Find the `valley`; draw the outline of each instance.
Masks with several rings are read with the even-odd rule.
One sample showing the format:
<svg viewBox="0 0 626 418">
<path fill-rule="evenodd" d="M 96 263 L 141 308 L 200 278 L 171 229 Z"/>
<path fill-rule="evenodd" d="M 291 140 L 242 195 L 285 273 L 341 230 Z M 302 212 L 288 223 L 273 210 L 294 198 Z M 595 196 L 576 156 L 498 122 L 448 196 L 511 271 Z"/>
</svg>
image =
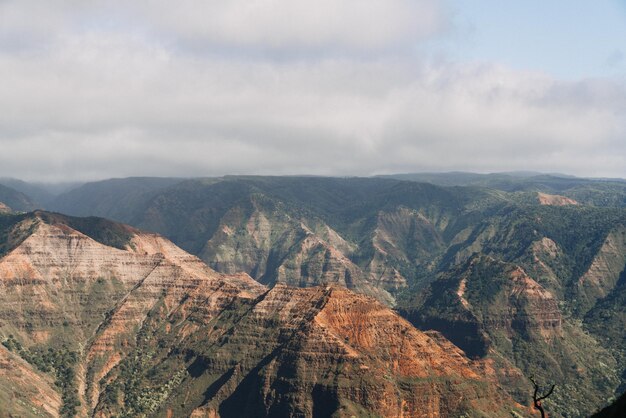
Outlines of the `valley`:
<svg viewBox="0 0 626 418">
<path fill-rule="evenodd" d="M 47 348 L 76 353 L 75 373 L 78 415 L 111 416 L 160 415 L 231 416 L 245 404 L 244 416 L 318 416 L 378 416 L 455 416 L 458 412 L 491 416 L 531 415 L 529 376 L 558 387 L 544 405 L 551 416 L 588 416 L 625 390 L 626 352 L 623 304 L 626 257 L 626 215 L 620 182 L 551 177 L 478 179 L 458 174 L 421 183 L 412 179 L 232 176 L 203 179 L 132 178 L 85 184 L 48 199 L 46 208 L 73 216 L 44 212 L 0 215 L 0 270 L 5 291 L 0 333 L 29 349 L 20 362 L 49 387 L 50 402 L 59 405 L 61 395 L 49 375 L 22 361 Z M 14 210 L 25 212 L 41 205 L 24 194 L 31 202 Z M 3 356 L 20 356 L 15 347 Z M 457 393 L 467 401 L 452 402 Z"/>
</svg>

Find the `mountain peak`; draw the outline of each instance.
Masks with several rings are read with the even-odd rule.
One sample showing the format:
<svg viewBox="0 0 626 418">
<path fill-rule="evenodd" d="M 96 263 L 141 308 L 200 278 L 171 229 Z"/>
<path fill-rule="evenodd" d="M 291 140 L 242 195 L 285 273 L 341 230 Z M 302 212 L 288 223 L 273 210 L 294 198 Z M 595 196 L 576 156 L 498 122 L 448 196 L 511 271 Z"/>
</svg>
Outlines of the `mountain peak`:
<svg viewBox="0 0 626 418">
<path fill-rule="evenodd" d="M 0 334 L 11 353 L 0 353 L 11 361 L 33 361 L 32 380 L 50 381 L 49 370 L 69 370 L 62 379 L 68 379 L 59 390 L 63 408 L 75 408 L 79 415 L 107 416 L 120 414 L 159 413 L 176 416 L 207 413 L 244 416 L 275 415 L 287 410 L 292 415 L 371 414 L 394 416 L 422 412 L 447 415 L 469 411 L 497 415 L 497 411 L 523 410 L 455 346 L 438 337 L 417 330 L 386 306 L 372 298 L 335 285 L 295 288 L 279 284 L 269 290 L 246 274 L 220 274 L 160 236 L 98 218 L 77 218 L 41 211 L 26 214 L 9 216 L 2 236 L 20 237 L 0 259 Z M 4 395 L 8 385 L 0 385 L 0 400 Z M 55 360 L 54 366 L 46 366 L 47 356 Z M 31 401 L 32 407 L 41 412 L 41 405 Z M 46 394 L 58 404 L 58 395 Z"/>
</svg>

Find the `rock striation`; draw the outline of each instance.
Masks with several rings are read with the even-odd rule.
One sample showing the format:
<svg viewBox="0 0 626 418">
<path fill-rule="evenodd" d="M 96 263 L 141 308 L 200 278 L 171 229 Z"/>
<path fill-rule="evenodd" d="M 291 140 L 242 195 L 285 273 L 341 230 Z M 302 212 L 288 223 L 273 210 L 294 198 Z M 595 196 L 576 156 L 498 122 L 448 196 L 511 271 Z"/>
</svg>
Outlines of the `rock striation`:
<svg viewBox="0 0 626 418">
<path fill-rule="evenodd" d="M 526 273 L 524 269 L 517 265 L 500 261 L 488 256 L 477 254 L 451 273 L 444 275 L 430 285 L 417 309 L 406 312 L 406 316 L 420 329 L 433 329 L 439 331 L 465 351 L 467 355 L 493 361 L 504 373 L 495 373 L 498 380 L 522 403 L 528 395 L 524 388 L 529 384 L 524 376 L 531 367 L 534 375 L 548 381 L 557 376 L 565 390 L 552 396 L 551 401 L 552 414 L 568 415 L 567 408 L 580 413 L 587 405 L 580 400 L 562 396 L 566 390 L 584 394 L 586 398 L 598 403 L 602 401 L 597 394 L 599 381 L 593 376 L 602 376 L 602 384 L 605 390 L 617 383 L 617 377 L 612 370 L 616 366 L 614 358 L 591 337 L 565 319 L 561 312 L 557 298 Z M 546 241 L 542 244 L 553 249 L 556 257 L 556 249 Z"/>
<path fill-rule="evenodd" d="M 31 365 L 14 353 L 10 352 L 6 347 L 0 345 L 0 416 L 39 417 L 56 417 L 61 407 L 61 397 L 54 386 L 53 379 L 40 373 Z"/>
<path fill-rule="evenodd" d="M 575 200 L 565 196 L 543 193 L 538 191 L 537 195 L 537 199 L 541 205 L 558 206 L 576 205 L 580 204 Z"/>
<path fill-rule="evenodd" d="M 158 415 L 181 416 L 352 416 L 421 417 L 481 414 L 488 416 L 503 416 L 514 410 L 523 415 L 526 410 L 512 402 L 505 393 L 456 347 L 440 336 L 419 331 L 376 300 L 339 287 L 294 288 L 279 284 L 252 301 L 232 304 L 216 317 L 181 316 L 153 315 L 144 330 L 148 338 L 136 349 L 143 356 L 150 352 L 150 357 L 141 360 L 141 382 L 143 393 L 156 394 L 133 410 L 119 409 L 119 405 L 100 402 L 95 415 L 135 412 L 144 406 Z M 160 403 L 159 389 L 168 383 L 164 370 L 175 371 L 181 382 L 167 394 L 168 402 Z M 108 378 L 110 387 L 126 387 L 126 377 L 122 368 L 112 370 Z M 160 349 L 161 341 L 180 340 L 177 353 Z"/>
<path fill-rule="evenodd" d="M 626 384 L 626 338 L 626 280 L 623 231 L 626 222 L 624 182 L 536 176 L 528 177 L 489 175 L 468 182 L 469 187 L 457 187 L 459 179 L 469 180 L 464 173 L 445 176 L 447 187 L 388 179 L 293 177 L 230 177 L 186 180 L 167 186 L 157 179 L 124 179 L 88 185 L 65 197 L 67 209 L 84 214 L 104 215 L 165 235 L 186 250 L 197 255 L 212 268 L 226 274 L 245 272 L 264 285 L 284 284 L 306 287 L 338 285 L 372 296 L 401 312 L 425 330 L 434 329 L 443 332 L 470 356 L 494 362 L 484 366 L 485 373 L 493 369 L 502 386 L 514 392 L 523 403 L 531 384 L 522 376 L 534 376 L 547 382 L 561 382 L 548 407 L 552 416 L 587 416 Z M 436 176 L 421 179 L 432 182 Z"/>
<path fill-rule="evenodd" d="M 626 269 L 626 226 L 620 225 L 611 231 L 607 236 L 598 252 L 594 258 L 586 272 L 579 278 L 577 284 L 578 290 L 587 303 L 585 307 L 592 306 L 598 300 L 607 296 L 614 288 L 618 283 L 620 276 Z"/>
<path fill-rule="evenodd" d="M 44 415 L 109 416 L 332 416 L 384 416 L 411 417 L 472 415 L 493 416 L 528 412 L 502 391 L 482 363 L 469 360 L 464 353 L 438 334 L 419 331 L 379 301 L 332 285 L 298 289 L 279 284 L 270 290 L 246 274 L 220 274 L 160 236 L 97 218 L 72 218 L 44 211 L 4 218 L 0 264 L 0 333 L 4 346 L 0 348 L 0 400 L 9 414 L 22 414 L 23 405 Z M 6 403 L 17 392 L 11 388 L 20 388 L 21 404 Z"/>
</svg>

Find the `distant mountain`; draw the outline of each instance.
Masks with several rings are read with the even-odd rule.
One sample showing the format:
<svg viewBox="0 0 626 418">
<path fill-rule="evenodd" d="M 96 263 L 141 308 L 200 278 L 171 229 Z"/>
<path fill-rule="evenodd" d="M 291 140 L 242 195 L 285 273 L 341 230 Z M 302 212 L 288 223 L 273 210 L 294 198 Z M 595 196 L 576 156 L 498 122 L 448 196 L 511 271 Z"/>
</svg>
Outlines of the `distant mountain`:
<svg viewBox="0 0 626 418">
<path fill-rule="evenodd" d="M 114 218 L 162 234 L 222 273 L 246 272 L 264 285 L 285 284 L 304 287 L 335 284 L 372 296 L 397 309 L 423 330 L 435 329 L 443 333 L 470 355 L 486 360 L 511 373 L 497 376 L 519 402 L 526 400 L 526 381 L 521 377 L 534 375 L 558 385 L 559 389 L 546 405 L 552 416 L 578 416 L 592 413 L 609 397 L 625 389 L 626 352 L 623 272 L 626 266 L 626 216 L 619 182 L 524 174 L 503 175 L 512 182 L 514 192 L 479 186 L 445 186 L 386 178 L 260 177 L 233 176 L 181 181 L 161 187 L 151 187 L 148 179 L 130 179 L 135 187 L 117 187 L 119 180 L 84 186 L 65 201 L 65 210 Z M 468 307 L 459 294 L 461 277 L 467 277 L 466 285 Z M 601 190 L 592 200 L 584 196 L 593 190 Z M 553 329 L 549 318 L 558 319 L 560 325 Z M 472 260 L 480 260 L 475 269 L 468 267 Z M 100 195 L 99 188 L 115 190 Z"/>
<path fill-rule="evenodd" d="M 0 178 L 0 184 L 7 186 L 25 195 L 39 208 L 47 208 L 57 195 L 65 192 L 73 188 L 78 187 L 81 183 L 72 182 L 60 183 L 51 183 L 27 182 L 12 178 Z"/>
<path fill-rule="evenodd" d="M 490 188 L 508 192 L 541 192 L 553 194 L 561 194 L 584 204 L 605 207 L 626 207 L 626 179 L 601 179 L 581 178 L 560 174 L 546 174 L 525 172 L 482 174 L 462 172 L 449 172 L 447 173 L 416 173 L 391 175 L 379 177 L 420 182 L 424 182 L 444 186 L 474 186 Z"/>
<path fill-rule="evenodd" d="M 225 272 L 246 271 L 262 283 L 269 284 L 280 282 L 295 285 L 313 285 L 325 283 L 339 283 L 389 302 L 393 299 L 388 293 L 416 284 L 432 269 L 430 262 L 444 251 L 443 227 L 452 219 L 456 219 L 470 204 L 482 205 L 486 201 L 505 203 L 507 199 L 486 191 L 470 189 L 450 190 L 431 185 L 382 179 L 354 179 L 279 177 L 226 177 L 183 181 L 171 186 L 138 193 L 136 188 L 116 188 L 116 181 L 87 185 L 59 198 L 59 208 L 73 214 L 103 216 L 126 222 L 167 236 L 183 248 L 202 257 L 211 266 Z M 99 192 L 100 188 L 116 190 L 115 199 Z"/>
<path fill-rule="evenodd" d="M 173 185 L 180 183 L 182 179 L 174 178 L 133 177 L 135 178 L 115 179 L 87 183 L 58 195 L 48 204 L 47 209 L 78 216 L 101 216 L 122 221 L 126 221 L 131 218 L 134 211 L 141 211 L 143 205 L 157 192 Z"/>
<path fill-rule="evenodd" d="M 18 211 L 29 211 L 37 208 L 37 204 L 27 196 L 25 194 L 21 193 L 14 189 L 0 184 L 0 203 L 13 210 Z"/>
<path fill-rule="evenodd" d="M 164 238 L 100 218 L 78 218 L 41 211 L 19 215 L 0 215 L 0 405 L 7 416 L 236 416 L 240 417 L 289 416 L 485 416 L 529 416 L 530 410 L 516 403 L 498 384 L 489 362 L 470 359 L 437 332 L 421 332 L 376 300 L 333 285 L 300 289 L 279 285 L 269 290 L 245 274 L 227 275 L 217 273 Z"/>
</svg>

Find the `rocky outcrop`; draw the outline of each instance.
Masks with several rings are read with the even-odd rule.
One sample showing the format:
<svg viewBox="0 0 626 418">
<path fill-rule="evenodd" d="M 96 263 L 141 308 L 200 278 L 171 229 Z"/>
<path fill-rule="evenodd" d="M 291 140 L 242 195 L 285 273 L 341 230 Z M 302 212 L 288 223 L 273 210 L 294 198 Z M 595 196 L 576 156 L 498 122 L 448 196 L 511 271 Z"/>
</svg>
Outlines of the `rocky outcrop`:
<svg viewBox="0 0 626 418">
<path fill-rule="evenodd" d="M 562 316 L 559 310 L 556 298 L 527 274 L 521 267 L 501 262 L 486 256 L 475 256 L 459 271 L 460 275 L 455 292 L 459 305 L 477 318 L 484 330 L 492 333 L 503 331 L 509 338 L 518 332 L 528 337 L 539 336 L 546 340 L 558 337 L 562 331 Z"/>
<path fill-rule="evenodd" d="M 161 316 L 143 331 L 152 337 L 138 350 L 154 353 L 143 365 L 142 377 L 158 375 L 158 370 L 183 370 L 183 376 L 178 390 L 169 394 L 168 403 L 148 403 L 154 412 L 177 416 L 332 416 L 373 416 L 400 417 L 456 416 L 463 413 L 499 416 L 514 410 L 524 414 L 524 409 L 510 400 L 492 381 L 483 377 L 478 366 L 469 361 L 460 350 L 438 335 L 422 333 L 374 299 L 336 287 L 295 288 L 278 285 L 253 302 L 232 305 L 212 321 L 200 321 L 196 316 L 186 318 Z M 166 354 L 150 343 L 162 338 L 180 341 L 177 354 Z M 125 378 L 121 368 L 111 372 L 113 387 L 124 387 Z M 107 415 L 116 412 L 116 405 L 102 401 L 98 407 L 99 414 Z M 150 393 L 165 382 L 152 381 L 143 390 Z M 164 320 L 169 326 L 158 325 Z M 167 335 L 160 332 L 168 328 Z"/>
<path fill-rule="evenodd" d="M 307 287 L 330 283 L 337 284 L 356 291 L 376 297 L 380 300 L 390 304 L 393 302 L 393 298 L 382 287 L 378 287 L 370 283 L 369 276 L 342 253 L 312 233 L 307 233 L 305 237 L 282 261 L 276 272 L 275 282 L 287 284 L 292 286 Z"/>
<path fill-rule="evenodd" d="M 0 344 L 0 417 L 10 417 L 14 416 L 25 417 L 58 417 L 61 404 L 61 398 L 54 385 L 53 378 L 37 371 L 34 367 Z"/>
<path fill-rule="evenodd" d="M 434 253 L 441 250 L 444 245 L 444 241 L 437 229 L 424 215 L 417 211 L 400 206 L 394 210 L 379 212 L 373 239 L 374 246 L 381 252 L 396 259 L 401 259 L 418 264 L 429 257 Z"/>
<path fill-rule="evenodd" d="M 578 205 L 578 202 L 570 198 L 564 196 L 558 195 L 549 194 L 540 192 L 537 193 L 537 198 L 540 204 L 542 205 L 557 206 Z"/>
<path fill-rule="evenodd" d="M 358 246 L 347 241 L 338 233 L 322 222 L 314 220 L 296 219 L 284 212 L 265 208 L 261 198 L 252 198 L 248 205 L 241 205 L 230 209 L 222 219 L 216 233 L 207 243 L 201 254 L 201 258 L 218 271 L 230 274 L 239 271 L 244 271 L 263 284 L 283 283 L 293 286 L 308 287 L 332 283 L 339 284 L 355 291 L 373 296 L 386 303 L 393 304 L 394 299 L 380 282 L 381 278 L 355 264 L 350 258 Z M 380 272 L 384 267 L 379 267 L 375 272 Z"/>
<path fill-rule="evenodd" d="M 562 296 L 564 285 L 562 281 L 562 266 L 567 263 L 566 258 L 561 248 L 551 239 L 547 237 L 543 237 L 533 242 L 528 251 L 531 262 L 528 265 L 528 272 L 531 276 L 535 277 L 537 281 L 552 292 L 558 292 L 557 295 Z"/>
<path fill-rule="evenodd" d="M 606 296 L 616 285 L 622 273 L 626 268 L 626 226 L 621 225 L 610 232 L 604 242 L 588 269 L 578 280 L 578 290 L 586 300 L 586 307 L 592 306 L 597 300 Z"/>
<path fill-rule="evenodd" d="M 283 283 L 303 287 L 332 283 L 339 284 L 355 291 L 373 296 L 393 306 L 395 300 L 392 294 L 408 286 L 406 274 L 413 278 L 418 270 L 423 273 L 434 269 L 433 260 L 443 251 L 444 241 L 438 229 L 420 212 L 401 206 L 392 210 L 377 212 L 370 238 L 358 244 L 351 242 L 325 223 L 315 218 L 291 216 L 286 208 L 261 197 L 253 197 L 248 201 L 232 208 L 221 218 L 219 227 L 201 252 L 201 258 L 218 271 L 226 273 L 244 271 L 263 284 Z"/>
<path fill-rule="evenodd" d="M 197 254 L 213 268 L 228 275 L 243 271 L 269 287 L 277 283 L 313 287 L 330 282 L 372 295 L 399 309 L 418 311 L 422 319 L 460 345 L 470 357 L 492 358 L 498 367 L 529 375 L 546 368 L 545 381 L 563 382 L 554 395 L 555 404 L 569 416 L 582 416 L 599 407 L 598 399 L 607 399 L 617 387 L 615 376 L 623 375 L 624 364 L 617 365 L 609 352 L 624 351 L 624 281 L 620 279 L 620 256 L 625 251 L 612 236 L 610 246 L 604 242 L 612 231 L 625 224 L 623 185 L 593 181 L 582 187 L 573 187 L 572 179 L 542 179 L 542 185 L 508 184 L 511 193 L 474 187 L 441 188 L 413 183 L 364 179 L 226 177 L 188 181 L 154 194 L 125 193 L 112 195 L 91 184 L 72 200 L 80 206 L 89 199 L 91 210 L 109 206 L 108 217 L 125 213 L 124 220 L 147 229 L 161 232 L 192 253 Z M 123 233 L 97 237 L 86 229 L 75 228 L 104 245 L 125 249 L 131 240 Z M 484 262 L 479 274 L 465 276 L 462 268 L 477 252 L 502 263 Z M 424 312 L 429 293 L 439 295 L 435 310 Z M 515 387 L 515 373 L 502 381 L 504 387 Z M 9 248 L 17 246 L 23 234 L 13 234 Z M 529 383 L 519 379 L 521 396 Z M 568 196 L 536 195 L 540 191 Z M 43 332 L 37 336 L 42 342 L 47 334 Z M 524 273 L 513 274 L 519 266 Z M 128 349 L 136 344 L 130 339 Z"/>
<path fill-rule="evenodd" d="M 507 329 L 519 329 L 530 335 L 535 333 L 547 340 L 561 336 L 563 319 L 559 309 L 557 300 L 553 295 L 525 273 L 523 269 L 519 267 L 509 273 L 511 283 L 508 291 L 509 309 L 502 315 L 501 320 Z"/>
<path fill-rule="evenodd" d="M 235 296 L 254 297 L 264 288 L 246 275 L 223 276 L 212 271 L 197 258 L 186 253 L 166 240 L 151 234 L 135 234 L 125 250 L 106 246 L 62 222 L 46 222 L 56 219 L 45 214 L 36 214 L 15 225 L 14 231 L 30 230 L 30 235 L 0 260 L 0 331 L 5 337 L 10 334 L 18 336 L 25 346 L 39 346 L 57 347 L 66 343 L 83 353 L 85 375 L 81 377 L 84 400 L 83 404 L 88 406 L 99 391 L 99 381 L 126 353 L 136 337 L 135 333 L 156 301 L 161 300 L 167 303 L 185 298 L 199 297 L 206 301 L 204 309 L 207 314 L 215 314 Z"/>
<path fill-rule="evenodd" d="M 496 378 L 521 402 L 529 395 L 524 388 L 529 385 L 523 375 L 539 376 L 543 379 L 566 382 L 563 391 L 552 396 L 552 415 L 563 416 L 590 413 L 593 402 L 600 402 L 596 380 L 601 375 L 606 389 L 616 386 L 615 359 L 593 338 L 561 315 L 558 301 L 553 294 L 528 275 L 525 270 L 515 264 L 502 262 L 486 255 L 476 255 L 452 272 L 443 276 L 431 284 L 418 308 L 404 313 L 420 329 L 433 329 L 441 332 L 471 356 L 477 356 L 500 365 L 495 368 L 509 371 L 505 373 L 495 373 Z M 573 392 L 585 395 L 577 399 L 564 394 Z M 557 256 L 558 250 L 546 241 L 545 245 Z"/>
<path fill-rule="evenodd" d="M 373 233 L 372 244 L 374 255 L 369 264 L 368 268 L 375 280 L 383 287 L 394 290 L 405 288 L 408 284 L 407 280 L 395 266 L 404 266 L 416 269 L 428 270 L 432 269 L 431 261 L 444 248 L 444 241 L 436 227 L 423 215 L 417 211 L 401 206 L 391 211 L 382 211 L 378 212 L 376 227 Z"/>
<path fill-rule="evenodd" d="M 21 393 L 35 407 L 53 417 L 75 390 L 81 405 L 75 410 L 79 416 L 143 415 L 194 416 L 326 416 L 378 415 L 385 416 L 455 416 L 463 413 L 500 416 L 514 410 L 525 413 L 484 371 L 440 335 L 421 333 L 375 299 L 332 286 L 298 289 L 279 284 L 270 291 L 246 274 L 226 275 L 218 273 L 163 238 L 96 219 L 80 220 L 41 212 L 17 217 L 9 236 L 16 237 L 0 261 L 0 335 L 10 348 L 16 339 L 25 351 L 0 351 L 0 396 L 12 396 L 11 385 L 34 385 Z M 61 353 L 72 361 L 42 367 L 39 353 Z M 63 386 L 51 386 L 50 369 L 68 371 Z M 16 355 L 35 361 L 44 372 L 36 371 Z M 310 234 L 309 241 L 314 249 L 318 238 Z M 98 229 L 108 224 L 109 232 Z"/>
</svg>

